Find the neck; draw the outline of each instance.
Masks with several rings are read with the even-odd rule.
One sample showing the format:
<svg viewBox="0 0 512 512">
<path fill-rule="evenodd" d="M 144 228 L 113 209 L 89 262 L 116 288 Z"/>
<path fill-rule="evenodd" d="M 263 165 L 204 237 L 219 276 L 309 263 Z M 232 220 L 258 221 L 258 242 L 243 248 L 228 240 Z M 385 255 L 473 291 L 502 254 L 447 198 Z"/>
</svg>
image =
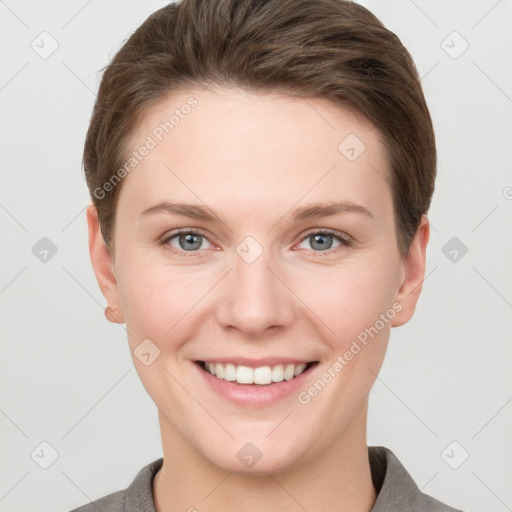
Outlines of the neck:
<svg viewBox="0 0 512 512">
<path fill-rule="evenodd" d="M 366 439 L 366 403 L 348 427 L 323 451 L 316 453 L 307 460 L 296 462 L 285 470 L 255 475 L 227 471 L 213 464 L 196 451 L 182 435 L 166 419 L 159 415 L 164 455 L 164 462 L 153 482 L 153 493 L 156 512 L 170 512 L 174 510 L 192 511 L 207 509 L 211 512 L 229 512 L 243 510 L 247 512 L 278 509 L 282 512 L 305 510 L 312 512 L 331 510 L 342 512 L 370 512 L 378 495 L 372 483 Z"/>
</svg>

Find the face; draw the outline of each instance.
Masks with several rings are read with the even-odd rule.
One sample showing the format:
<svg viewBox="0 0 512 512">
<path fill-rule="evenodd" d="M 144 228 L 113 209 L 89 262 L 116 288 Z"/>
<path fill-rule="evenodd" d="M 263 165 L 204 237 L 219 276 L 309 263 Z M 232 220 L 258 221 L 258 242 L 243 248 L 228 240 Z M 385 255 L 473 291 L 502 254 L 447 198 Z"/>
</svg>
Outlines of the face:
<svg viewBox="0 0 512 512">
<path fill-rule="evenodd" d="M 148 112 L 130 142 L 131 151 L 137 151 L 151 139 L 156 143 L 124 179 L 118 202 L 113 257 L 102 245 L 94 207 L 89 207 L 90 250 L 97 278 L 108 303 L 115 306 L 115 320 L 125 323 L 135 366 L 149 395 L 156 402 L 164 435 L 185 444 L 193 454 L 223 469 L 241 472 L 279 471 L 317 457 L 337 444 L 364 437 L 368 394 L 382 363 L 391 327 L 405 323 L 413 313 L 423 280 L 428 224 L 424 216 L 407 258 L 401 258 L 397 246 L 387 158 L 377 129 L 362 116 L 319 99 L 299 99 L 276 94 L 252 94 L 236 89 L 211 89 L 176 92 Z M 171 129 L 162 127 L 176 108 L 179 112 Z M 217 377 L 206 372 L 197 361 L 210 362 Z"/>
</svg>

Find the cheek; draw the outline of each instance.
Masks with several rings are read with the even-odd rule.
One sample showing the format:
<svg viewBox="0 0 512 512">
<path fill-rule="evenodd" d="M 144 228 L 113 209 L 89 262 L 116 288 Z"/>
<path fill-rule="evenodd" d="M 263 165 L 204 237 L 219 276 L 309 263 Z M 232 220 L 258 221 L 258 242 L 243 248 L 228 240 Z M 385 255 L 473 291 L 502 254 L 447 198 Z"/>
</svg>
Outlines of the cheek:
<svg viewBox="0 0 512 512">
<path fill-rule="evenodd" d="M 180 334 L 185 329 L 190 329 L 190 325 L 196 313 L 200 311 L 200 301 L 214 284 L 214 279 L 209 286 L 208 276 L 197 270 L 192 272 L 190 268 L 162 264 L 143 256 L 142 251 L 140 257 L 133 256 L 126 260 L 120 266 L 120 278 L 118 282 L 121 303 L 130 340 L 130 345 L 135 345 L 145 338 L 151 339 L 161 346 L 170 342 L 174 339 L 180 339 Z"/>
<path fill-rule="evenodd" d="M 146 390 L 160 408 L 166 411 L 180 403 L 180 387 L 175 384 L 173 376 L 177 377 L 172 362 L 178 357 L 180 347 L 195 336 L 198 323 L 194 321 L 194 315 L 200 311 L 198 302 L 205 293 L 205 280 L 175 266 L 171 267 L 153 261 L 147 257 L 136 257 L 136 250 L 131 257 L 125 259 L 119 269 L 118 287 L 127 329 L 130 348 L 135 367 Z M 149 352 L 151 361 L 146 365 L 141 354 Z"/>
<path fill-rule="evenodd" d="M 320 407 L 331 407 L 329 414 L 336 418 L 335 424 L 341 424 L 354 413 L 371 388 L 380 369 L 386 353 L 391 323 L 397 311 L 393 309 L 394 283 L 393 271 L 385 272 L 382 261 L 375 265 L 347 266 L 336 272 L 329 272 L 330 278 L 325 280 L 322 293 L 311 294 L 311 299 L 316 304 L 311 308 L 328 328 L 324 329 L 324 342 L 329 345 L 331 357 L 319 379 L 327 383 L 326 387 L 330 390 L 317 401 Z M 336 403 L 336 408 L 332 409 L 332 402 Z"/>
<path fill-rule="evenodd" d="M 149 338 L 162 347 L 194 336 L 194 329 L 200 329 L 200 316 L 205 313 L 206 304 L 214 308 L 212 301 L 221 290 L 223 284 L 218 282 L 223 270 L 201 266 L 167 264 L 160 259 L 155 261 L 143 250 L 131 249 L 118 264 L 118 286 L 120 299 L 132 349 L 145 338 Z M 352 260 L 348 260 L 337 265 L 306 265 L 283 272 L 282 276 L 294 293 L 283 295 L 283 299 L 297 303 L 311 323 L 317 326 L 336 351 L 343 351 L 347 345 L 362 332 L 375 324 L 381 314 L 391 307 L 396 273 L 392 262 L 381 254 L 369 255 Z"/>
<path fill-rule="evenodd" d="M 337 350 L 341 350 L 362 332 L 376 323 L 379 319 L 381 314 L 385 314 L 391 307 L 395 289 L 395 279 L 391 263 L 388 267 L 381 261 L 374 264 L 360 262 L 341 266 L 337 268 L 328 268 L 321 274 L 313 274 L 304 288 L 304 301 L 325 325 Z"/>
</svg>

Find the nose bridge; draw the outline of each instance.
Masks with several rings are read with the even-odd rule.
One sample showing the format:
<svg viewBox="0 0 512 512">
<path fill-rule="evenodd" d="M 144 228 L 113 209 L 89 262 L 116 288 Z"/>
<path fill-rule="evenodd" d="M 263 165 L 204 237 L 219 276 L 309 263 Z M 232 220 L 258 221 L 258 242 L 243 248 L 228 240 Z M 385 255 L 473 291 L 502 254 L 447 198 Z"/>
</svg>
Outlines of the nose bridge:
<svg viewBox="0 0 512 512">
<path fill-rule="evenodd" d="M 293 318 L 293 298 L 284 284 L 279 278 L 278 266 L 271 256 L 271 250 L 266 251 L 253 240 L 248 239 L 241 243 L 237 248 L 233 260 L 233 268 L 229 275 L 226 285 L 226 292 L 217 309 L 218 321 L 225 327 L 234 327 L 250 336 L 254 336 L 270 327 L 284 326 L 289 324 Z"/>
</svg>

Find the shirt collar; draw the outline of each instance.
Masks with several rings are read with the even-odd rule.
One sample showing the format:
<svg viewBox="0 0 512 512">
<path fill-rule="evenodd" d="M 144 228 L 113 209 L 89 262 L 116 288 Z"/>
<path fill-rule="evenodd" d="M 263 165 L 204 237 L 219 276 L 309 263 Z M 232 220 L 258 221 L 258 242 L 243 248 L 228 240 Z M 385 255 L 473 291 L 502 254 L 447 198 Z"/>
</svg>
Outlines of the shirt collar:
<svg viewBox="0 0 512 512">
<path fill-rule="evenodd" d="M 393 512 L 405 510 L 407 505 L 418 496 L 421 492 L 407 471 L 392 451 L 385 447 L 381 446 L 369 446 L 368 451 L 371 474 L 373 483 L 378 493 L 378 496 L 371 512 Z"/>
<path fill-rule="evenodd" d="M 372 479 L 378 495 L 371 512 L 394 512 L 400 510 L 406 510 L 406 506 L 413 500 L 422 494 L 410 475 L 391 450 L 382 446 L 368 446 L 368 453 Z M 134 480 L 126 490 L 123 508 L 123 512 L 155 512 L 152 488 L 153 479 L 163 464 L 163 457 L 152 462 L 141 469 Z"/>
</svg>

